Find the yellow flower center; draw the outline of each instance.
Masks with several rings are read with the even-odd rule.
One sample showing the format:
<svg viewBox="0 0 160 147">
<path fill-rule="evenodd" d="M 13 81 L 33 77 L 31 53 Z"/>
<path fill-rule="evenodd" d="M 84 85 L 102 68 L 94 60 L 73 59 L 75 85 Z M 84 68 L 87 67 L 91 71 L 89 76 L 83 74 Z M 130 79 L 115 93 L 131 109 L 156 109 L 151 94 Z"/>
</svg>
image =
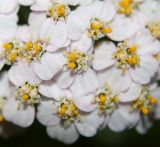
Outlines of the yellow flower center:
<svg viewBox="0 0 160 147">
<path fill-rule="evenodd" d="M 138 54 L 137 53 L 138 47 L 135 45 L 129 46 L 127 41 L 125 41 L 123 42 L 118 44 L 117 51 L 113 54 L 113 58 L 116 59 L 116 64 L 115 64 L 117 68 L 121 69 L 122 73 L 123 75 L 127 69 L 131 67 L 133 68 L 141 66 L 140 65 L 140 59 Z"/>
<path fill-rule="evenodd" d="M 44 52 L 45 44 L 45 43 L 41 41 L 37 40 L 39 41 L 35 41 L 31 42 L 31 41 L 25 43 L 25 44 L 22 51 L 21 50 L 22 54 L 22 57 L 26 59 L 27 59 L 28 63 L 29 62 L 33 60 L 39 60 L 41 56 L 42 56 L 45 51 Z"/>
<path fill-rule="evenodd" d="M 52 6 L 52 7 L 49 8 L 47 14 L 48 17 L 52 18 L 56 21 L 57 21 L 61 19 L 66 19 L 70 11 L 70 9 L 67 5 L 63 4 L 56 4 L 55 2 Z"/>
<path fill-rule="evenodd" d="M 95 99 L 95 101 L 98 105 L 98 107 L 102 113 L 111 113 L 115 110 L 116 106 L 119 102 L 119 99 L 117 95 L 113 94 L 113 92 L 111 86 L 107 83 L 106 83 L 103 88 L 102 88 L 98 90 L 98 94 L 96 94 Z"/>
<path fill-rule="evenodd" d="M 156 23 L 152 23 L 148 25 L 148 28 L 154 38 L 155 36 L 156 39 L 160 39 L 160 21 Z"/>
<path fill-rule="evenodd" d="M 107 25 L 109 24 L 107 24 L 101 20 L 97 18 L 93 19 L 92 19 L 90 23 L 90 27 L 88 31 L 89 31 L 89 37 L 95 40 L 97 40 L 105 36 L 110 33 L 112 33 L 112 29 Z"/>
<path fill-rule="evenodd" d="M 73 120 L 78 118 L 79 117 L 79 113 L 78 109 L 74 103 L 72 99 L 62 98 L 60 102 L 60 104 L 58 108 L 58 114 L 62 119 L 63 121 L 64 119 L 65 123 L 69 123 Z"/>
<path fill-rule="evenodd" d="M 137 99 L 137 100 L 132 103 L 132 109 L 134 110 L 138 110 L 136 109 L 140 110 L 141 113 L 145 115 L 147 115 L 151 113 L 155 108 L 158 102 L 158 99 L 155 98 L 150 95 L 149 87 L 147 86 L 143 86 L 143 88 L 141 94 Z"/>
<path fill-rule="evenodd" d="M 28 101 L 30 98 L 29 94 L 24 94 L 22 97 L 22 98 L 24 101 Z"/>
<path fill-rule="evenodd" d="M 133 0 L 120 0 L 119 5 L 119 7 L 118 12 L 122 14 L 124 14 L 128 16 L 132 14 L 133 13 L 135 9 L 137 9 L 139 5 L 141 2 L 140 1 L 138 2 L 137 0 L 137 2 Z"/>
<path fill-rule="evenodd" d="M 36 84 L 30 84 L 27 82 L 22 86 L 17 88 L 16 94 L 16 98 L 21 102 L 24 103 L 22 102 L 27 103 L 33 105 L 39 103 L 40 99 L 40 96 L 38 92 L 38 85 Z"/>
<path fill-rule="evenodd" d="M 5 42 L 3 45 L 3 51 L 1 55 L 0 53 L 0 58 L 5 58 L 6 60 L 6 64 L 10 65 L 17 61 L 20 56 L 20 42 L 16 40 L 13 40 L 13 42 Z"/>
<path fill-rule="evenodd" d="M 89 61 L 93 60 L 91 59 L 93 58 L 89 55 L 87 55 L 83 52 L 79 51 L 76 49 L 68 52 L 66 50 L 64 53 L 66 57 L 67 61 L 66 67 L 70 70 L 75 72 L 79 72 L 79 73 L 87 70 L 88 68 Z"/>
</svg>

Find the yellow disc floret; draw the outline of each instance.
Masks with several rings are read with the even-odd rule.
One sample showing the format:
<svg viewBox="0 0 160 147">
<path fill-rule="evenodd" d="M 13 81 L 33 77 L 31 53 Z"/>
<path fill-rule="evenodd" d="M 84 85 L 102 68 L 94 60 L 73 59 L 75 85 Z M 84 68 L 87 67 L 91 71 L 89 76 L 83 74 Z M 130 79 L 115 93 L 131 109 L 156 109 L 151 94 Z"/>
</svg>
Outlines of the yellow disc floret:
<svg viewBox="0 0 160 147">
<path fill-rule="evenodd" d="M 155 23 L 150 23 L 148 26 L 148 28 L 154 38 L 155 36 L 156 39 L 160 39 L 160 21 L 159 21 Z"/>
<path fill-rule="evenodd" d="M 157 99 L 150 95 L 150 91 L 148 86 L 146 85 L 144 86 L 143 86 L 140 96 L 138 97 L 136 101 L 133 102 L 132 107 L 133 110 L 139 110 L 142 114 L 147 115 L 153 112 L 155 109 L 158 102 L 158 99 Z"/>
<path fill-rule="evenodd" d="M 132 14 L 134 11 L 134 10 L 138 8 L 140 3 L 141 3 L 141 1 L 127 0 L 119 0 L 119 4 L 118 11 L 119 13 L 124 14 L 128 16 Z"/>
<path fill-rule="evenodd" d="M 68 69 L 75 72 L 79 72 L 79 73 L 87 70 L 88 68 L 89 61 L 93 60 L 92 59 L 92 56 L 90 55 L 88 55 L 81 51 L 79 51 L 76 49 L 74 50 L 66 52 L 68 51 L 65 51 L 64 53 L 66 57 L 67 61 L 66 68 L 67 66 L 67 70 Z"/>
<path fill-rule="evenodd" d="M 60 104 L 59 104 L 57 112 L 59 116 L 63 121 L 64 125 L 70 125 L 73 120 L 78 119 L 79 119 L 80 115 L 79 111 L 77 107 L 74 103 L 72 99 L 73 98 L 69 98 L 69 99 L 65 97 L 62 97 L 60 101 Z"/>
<path fill-rule="evenodd" d="M 47 13 L 47 17 L 49 17 L 55 20 L 56 21 L 60 20 L 61 19 L 66 19 L 70 11 L 70 7 L 69 9 L 68 5 L 63 4 L 53 3 L 53 5 L 49 8 Z"/>
<path fill-rule="evenodd" d="M 27 82 L 22 86 L 17 88 L 16 95 L 16 99 L 23 103 L 23 102 L 26 103 L 33 105 L 39 103 L 40 99 L 40 94 L 38 92 L 38 85 L 36 84 L 30 84 Z"/>
<path fill-rule="evenodd" d="M 140 65 L 140 59 L 138 54 L 137 53 L 138 47 L 135 45 L 130 46 L 128 45 L 128 41 L 124 41 L 124 42 L 119 43 L 117 47 L 117 51 L 113 54 L 113 58 L 116 59 L 117 63 L 116 61 L 116 64 L 115 64 L 117 68 L 121 69 L 123 75 L 127 69 L 132 68 L 139 67 Z"/>
<path fill-rule="evenodd" d="M 110 33 L 112 33 L 112 29 L 109 27 L 109 23 L 105 23 L 105 22 L 98 18 L 95 18 L 91 20 L 90 23 L 90 27 L 88 31 L 89 33 L 89 37 L 95 40 L 97 40 L 105 36 Z"/>
</svg>

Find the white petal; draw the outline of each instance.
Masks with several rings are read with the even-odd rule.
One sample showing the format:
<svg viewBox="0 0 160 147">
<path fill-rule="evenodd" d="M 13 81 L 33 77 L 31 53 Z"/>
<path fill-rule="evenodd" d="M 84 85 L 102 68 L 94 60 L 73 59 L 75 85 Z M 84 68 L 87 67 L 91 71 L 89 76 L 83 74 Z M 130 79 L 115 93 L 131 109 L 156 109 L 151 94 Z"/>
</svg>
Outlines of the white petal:
<svg viewBox="0 0 160 147">
<path fill-rule="evenodd" d="M 16 0 L 1 0 L 0 3 L 0 12 L 3 13 L 8 13 L 12 11 L 16 8 L 17 4 Z"/>
<path fill-rule="evenodd" d="M 16 100 L 12 99 L 11 99 L 7 101 L 3 109 L 3 114 L 6 120 L 11 122 L 21 127 L 28 127 L 33 123 L 35 115 L 35 110 L 33 106 L 26 105 L 26 106 L 22 104 L 18 110 L 18 102 Z"/>
<path fill-rule="evenodd" d="M 35 11 L 44 11 L 48 9 L 51 5 L 52 4 L 50 0 L 42 0 L 44 1 L 40 0 L 34 0 L 35 2 L 34 3 L 31 7 L 32 10 Z"/>
<path fill-rule="evenodd" d="M 35 0 L 18 0 L 18 3 L 22 5 L 28 6 L 32 4 L 34 1 Z"/>
<path fill-rule="evenodd" d="M 44 80 L 48 80 L 52 79 L 54 75 L 58 73 L 63 67 L 64 63 L 65 65 L 64 56 L 60 53 L 53 53 L 55 54 L 47 53 L 47 52 L 40 58 L 42 59 L 38 62 L 35 62 L 34 65 L 34 70 L 37 76 L 41 78 L 40 79 Z"/>
<path fill-rule="evenodd" d="M 71 144 L 73 143 L 78 139 L 79 135 L 73 123 L 71 126 L 70 126 L 66 128 L 64 128 L 64 126 L 60 124 L 58 124 L 58 125 L 50 127 L 47 127 L 47 133 L 51 138 L 56 139 L 59 141 L 60 141 L 66 144 Z"/>
<path fill-rule="evenodd" d="M 73 82 L 75 78 L 75 74 L 69 71 L 65 71 L 63 72 L 58 76 L 56 81 L 58 86 L 61 88 L 68 88 Z"/>
<path fill-rule="evenodd" d="M 75 122 L 75 124 L 80 134 L 86 137 L 91 137 L 95 135 L 96 135 L 97 131 L 99 127 L 102 123 L 100 119 L 99 114 L 98 115 L 97 111 L 95 111 L 93 112 L 82 116 L 81 114 L 81 121 L 79 121 Z"/>
<path fill-rule="evenodd" d="M 88 94 L 95 91 L 98 88 L 99 84 L 97 77 L 94 71 L 90 69 L 87 69 L 89 70 L 81 74 L 77 74 L 73 83 L 70 88 L 71 88 L 71 90 L 75 96 L 81 96 L 87 94 Z"/>
<path fill-rule="evenodd" d="M 89 21 L 88 17 L 89 18 L 87 13 L 85 13 L 83 9 L 81 10 L 74 12 L 76 13 L 71 13 L 68 17 L 67 21 L 68 37 L 73 40 L 77 40 L 81 38 L 84 33 L 86 32 L 87 28 L 89 25 Z"/>
<path fill-rule="evenodd" d="M 63 47 L 67 40 L 67 27 L 65 22 L 60 22 L 62 21 L 58 22 L 57 22 L 54 28 L 53 33 L 51 36 L 51 38 L 50 43 L 51 43 L 55 46 L 59 48 Z"/>
<path fill-rule="evenodd" d="M 25 82 L 28 82 L 32 84 L 40 83 L 40 79 L 37 77 L 33 71 L 32 67 L 26 62 L 21 61 L 19 62 L 18 62 L 14 65 L 13 65 L 9 71 L 9 78 L 12 83 L 18 86 L 22 86 Z"/>
<path fill-rule="evenodd" d="M 111 24 L 111 26 L 109 27 L 111 27 L 113 32 L 108 34 L 108 35 L 112 40 L 117 41 L 122 41 L 129 38 L 138 31 L 139 23 L 133 16 L 133 18 L 131 17 L 126 17 L 123 15 L 117 15 Z"/>
<path fill-rule="evenodd" d="M 0 24 L 0 38 L 5 39 L 11 38 L 15 36 L 16 31 L 17 27 L 17 22 L 18 18 L 16 14 L 17 13 L 10 13 L 12 14 L 5 16 L 7 15 L 0 15 L 0 21 L 1 19 Z"/>
<path fill-rule="evenodd" d="M 129 75 L 127 71 L 124 75 L 122 75 L 121 70 L 118 69 L 114 67 L 110 68 L 109 68 L 106 70 L 98 72 L 98 74 L 96 75 L 98 75 L 101 86 L 104 86 L 105 82 L 108 82 L 111 86 L 113 90 L 116 93 L 120 93 L 118 92 L 124 91 L 128 89 L 131 83 L 131 77 L 130 79 Z"/>
<path fill-rule="evenodd" d="M 9 81 L 8 74 L 8 72 L 2 72 L 0 75 L 0 88 L 1 86 L 0 91 L 0 97 L 7 97 L 8 98 L 9 97 L 11 93 L 10 94 L 11 90 L 11 85 Z"/>
<path fill-rule="evenodd" d="M 93 64 L 93 68 L 96 70 L 101 70 L 114 64 L 115 60 L 113 58 L 113 54 L 116 49 L 115 45 L 111 42 L 105 42 L 107 41 L 100 43 L 99 43 L 95 49 L 94 58 L 92 64 Z"/>
<path fill-rule="evenodd" d="M 97 106 L 94 102 L 94 95 L 93 94 L 89 94 L 89 95 L 77 97 L 75 98 L 73 98 L 75 105 L 81 110 L 86 112 L 90 112 L 93 111 L 96 107 Z"/>
<path fill-rule="evenodd" d="M 76 41 L 71 44 L 71 48 L 73 49 L 77 49 L 76 48 L 80 51 L 86 52 L 92 47 L 93 43 L 91 39 L 92 38 L 89 38 L 87 34 L 85 34 L 79 39 L 81 40 Z"/>
<path fill-rule="evenodd" d="M 126 105 L 126 106 L 121 105 L 121 106 L 111 114 L 110 119 L 108 125 L 110 128 L 112 130 L 116 132 L 120 132 L 124 130 L 125 129 L 130 128 L 136 125 L 136 124 L 139 119 L 139 113 L 137 112 L 131 112 L 130 107 L 131 106 Z"/>
<path fill-rule="evenodd" d="M 38 105 L 37 114 L 37 118 L 40 123 L 46 126 L 52 126 L 57 124 L 60 122 L 60 118 L 56 113 L 57 108 L 58 110 L 56 103 L 55 103 L 52 101 L 43 101 Z"/>
<path fill-rule="evenodd" d="M 128 102 L 136 100 L 140 95 L 142 88 L 142 86 L 133 82 L 131 83 L 133 84 L 131 84 L 129 89 L 126 91 L 120 94 L 119 97 L 121 102 Z"/>
<path fill-rule="evenodd" d="M 129 71 L 132 78 L 132 79 L 138 83 L 142 84 L 146 84 L 150 82 L 151 78 L 152 77 L 153 77 L 155 73 L 158 69 L 158 64 L 156 60 L 151 56 L 147 55 L 149 56 L 145 55 L 147 56 L 141 57 L 140 61 L 141 59 L 140 67 L 134 68 L 135 69 L 130 69 L 130 71 Z"/>
<path fill-rule="evenodd" d="M 44 82 L 40 84 L 39 88 L 39 92 L 44 96 L 49 97 L 47 98 L 52 98 L 58 101 L 60 97 L 61 97 L 65 96 L 65 92 L 64 94 L 63 90 L 60 89 L 56 84 L 54 80 L 49 80 L 51 81 L 44 81 Z"/>
</svg>

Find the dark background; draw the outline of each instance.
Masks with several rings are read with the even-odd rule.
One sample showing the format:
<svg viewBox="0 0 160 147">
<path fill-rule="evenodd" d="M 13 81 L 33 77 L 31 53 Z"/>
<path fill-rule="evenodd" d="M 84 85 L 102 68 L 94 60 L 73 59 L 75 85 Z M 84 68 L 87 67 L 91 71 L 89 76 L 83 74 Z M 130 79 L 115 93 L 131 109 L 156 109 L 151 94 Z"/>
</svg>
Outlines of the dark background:
<svg viewBox="0 0 160 147">
<path fill-rule="evenodd" d="M 147 134 L 143 135 L 139 135 L 135 130 L 131 130 L 125 131 L 121 133 L 115 133 L 109 130 L 110 129 L 105 129 L 97 134 L 95 137 L 89 138 L 80 137 L 80 139 L 74 144 L 68 146 L 75 147 L 75 146 L 82 147 L 86 147 L 84 146 L 93 147 L 132 147 L 130 146 L 139 147 L 149 147 L 147 146 L 154 147 L 160 147 L 160 122 L 157 122 L 154 126 L 154 127 L 149 130 Z M 50 139 L 47 135 L 45 129 L 46 128 L 42 126 L 37 122 L 35 122 L 31 127 L 26 129 L 23 133 L 13 137 L 7 140 L 0 140 L 0 146 L 4 146 L 4 147 L 8 146 L 21 147 L 37 146 L 50 147 L 66 147 L 69 145 L 65 145 L 55 140 Z"/>
<path fill-rule="evenodd" d="M 155 147 L 160 147 L 160 122 L 157 122 L 154 126 L 154 127 L 149 130 L 147 134 L 143 135 L 139 135 L 135 130 L 128 130 L 121 133 L 115 133 L 108 129 L 105 129 L 97 134 L 95 137 L 89 138 L 80 137 L 80 139 L 74 144 L 69 146 L 73 147 L 75 146 L 84 147 L 82 146 L 94 147 L 126 147 L 130 146 L 139 147 L 148 147 L 146 146 Z M 13 137 L 7 140 L 1 139 L 0 140 L 0 146 L 2 147 L 6 146 L 25 147 L 34 146 L 53 147 L 63 147 L 67 146 L 57 141 L 50 139 L 47 135 L 45 129 L 46 128 L 42 126 L 36 121 L 31 127 L 26 129 L 23 133 Z M 19 24 L 27 24 L 27 20 L 30 12 L 29 7 L 21 7 L 19 13 L 20 21 L 19 19 Z"/>
</svg>

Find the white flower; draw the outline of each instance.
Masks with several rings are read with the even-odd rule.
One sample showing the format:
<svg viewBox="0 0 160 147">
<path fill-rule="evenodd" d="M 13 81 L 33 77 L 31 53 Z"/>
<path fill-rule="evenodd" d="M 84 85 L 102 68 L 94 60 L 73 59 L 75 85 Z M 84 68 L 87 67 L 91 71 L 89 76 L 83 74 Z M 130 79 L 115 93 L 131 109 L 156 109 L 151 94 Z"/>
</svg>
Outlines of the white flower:
<svg viewBox="0 0 160 147">
<path fill-rule="evenodd" d="M 141 31 L 131 38 L 123 42 L 119 43 L 118 43 L 117 47 L 111 42 L 103 42 L 97 45 L 95 52 L 93 63 L 93 68 L 98 71 L 100 72 L 105 69 L 107 73 L 108 71 L 108 76 L 115 76 L 114 79 L 118 79 L 119 80 L 123 79 L 122 81 L 121 88 L 127 89 L 130 85 L 130 83 L 135 82 L 138 84 L 145 84 L 149 83 L 151 79 L 154 75 L 158 69 L 158 60 L 157 62 L 153 55 L 157 54 L 159 51 L 159 42 L 153 38 L 148 33 L 148 31 L 142 30 Z"/>
<path fill-rule="evenodd" d="M 144 85 L 141 91 L 141 93 L 137 98 L 136 100 L 131 103 L 121 105 L 120 103 L 119 108 L 114 111 L 109 120 L 108 125 L 112 130 L 117 132 L 122 131 L 127 128 L 132 128 L 136 126 L 137 131 L 141 133 L 145 133 L 148 128 L 150 128 L 152 119 L 151 121 L 150 117 L 155 111 L 157 107 L 158 101 L 158 100 L 155 94 L 155 90 L 151 89 L 151 86 L 145 85 Z M 158 92 L 156 89 L 156 93 Z"/>
<path fill-rule="evenodd" d="M 67 144 L 70 144 L 74 142 L 78 139 L 79 135 L 80 134 L 87 137 L 90 137 L 95 135 L 101 123 L 102 123 L 97 114 L 96 111 L 95 111 L 91 113 L 86 113 L 78 109 L 74 102 L 75 96 L 72 94 L 67 90 L 63 90 L 59 88 L 58 87 L 55 82 L 45 82 L 44 84 L 42 83 L 39 90 L 41 94 L 45 96 L 50 98 L 50 99 L 42 101 L 38 107 L 37 117 L 41 124 L 47 126 L 47 132 L 50 137 L 54 139 L 56 139 L 63 142 Z"/>
<path fill-rule="evenodd" d="M 97 40 L 105 36 L 107 36 L 112 32 L 112 28 L 110 27 L 112 19 L 113 19 L 116 13 L 116 12 L 113 5 L 110 1 L 97 1 L 91 4 L 86 7 L 81 7 L 76 11 L 69 16 L 68 21 L 68 37 L 73 40 L 77 40 L 81 38 L 83 35 L 88 37 L 89 39 L 93 40 Z"/>
<path fill-rule="evenodd" d="M 11 68 L 9 72 L 9 77 L 10 81 L 14 84 L 15 89 L 13 93 L 12 91 L 12 95 L 11 98 L 7 100 L 6 105 L 5 105 L 3 110 L 3 114 L 7 120 L 13 123 L 22 127 L 27 127 L 31 125 L 33 123 L 35 115 L 35 108 L 34 104 L 36 104 L 40 102 L 40 96 L 38 90 L 38 86 L 40 82 L 40 80 L 35 76 L 33 71 L 31 67 L 25 62 L 21 61 L 22 62 L 19 62 L 13 66 Z"/>
<path fill-rule="evenodd" d="M 32 68 L 33 68 L 34 72 L 41 78 L 46 80 L 50 79 L 60 70 L 61 70 L 64 64 L 64 58 L 63 53 L 61 53 L 57 50 L 60 49 L 66 46 L 70 43 L 68 40 L 58 47 L 58 48 L 54 46 L 54 45 L 58 44 L 59 37 L 55 35 L 53 40 L 52 37 L 53 37 L 52 32 L 54 35 L 53 31 L 47 34 L 42 34 L 46 31 L 42 29 L 48 27 L 43 25 L 41 31 L 35 33 L 35 32 L 32 27 L 32 25 L 28 26 L 19 26 L 16 33 L 15 38 L 13 38 L 9 40 L 3 44 L 3 50 L 2 57 L 6 63 L 6 64 L 16 66 L 16 65 L 12 63 L 21 62 L 23 61 L 21 60 L 25 60 L 26 64 Z M 57 63 L 56 66 L 51 65 L 52 69 L 49 65 L 53 63 Z M 53 46 L 52 41 L 54 44 Z M 55 53 L 50 53 L 53 52 Z M 49 62 L 47 61 L 50 60 Z"/>
<path fill-rule="evenodd" d="M 75 5 L 83 3 L 86 4 L 88 3 L 83 0 L 71 1 L 70 0 L 66 1 L 56 1 L 48 0 L 44 1 L 36 0 L 34 4 L 33 4 L 31 8 L 34 11 L 30 14 L 29 23 L 35 24 L 34 25 L 34 29 L 37 30 L 40 26 L 40 25 L 44 26 L 43 32 L 40 34 L 45 35 L 46 35 L 46 32 L 50 34 L 48 35 L 52 35 L 51 41 L 52 43 L 52 38 L 56 37 L 56 41 L 53 41 L 53 45 L 54 43 L 55 47 L 59 47 L 60 45 L 64 44 L 67 39 L 68 29 L 68 25 L 72 25 L 70 24 L 68 24 L 68 20 L 70 16 L 70 15 L 74 15 L 74 11 L 77 11 L 77 9 L 73 10 L 70 7 L 70 5 Z M 91 3 L 91 0 L 90 1 Z"/>
<path fill-rule="evenodd" d="M 90 48 L 88 48 L 84 42 L 86 41 L 84 40 L 80 40 L 80 41 L 72 43 L 70 48 L 64 52 L 65 59 L 65 63 L 62 71 L 57 77 L 57 84 L 62 88 L 66 88 L 70 87 L 70 88 L 74 95 L 79 96 L 83 95 L 88 94 L 95 91 L 97 89 L 99 84 L 98 81 L 96 74 L 91 68 L 92 53 L 93 51 L 92 47 Z"/>
<path fill-rule="evenodd" d="M 112 0 L 115 5 L 116 11 L 117 9 L 117 14 L 110 27 L 112 28 L 113 32 L 107 35 L 113 40 L 118 41 L 122 41 L 129 38 L 137 32 L 142 28 L 145 26 L 145 18 L 139 9 L 140 6 L 143 2 L 143 0 L 131 0 L 133 1 L 127 0 Z"/>
<path fill-rule="evenodd" d="M 125 115 L 130 115 L 129 112 L 130 110 L 128 104 L 125 107 L 125 104 L 136 100 L 140 94 L 141 92 L 141 86 L 134 83 L 132 84 L 131 85 L 130 89 L 124 91 L 121 86 L 121 82 L 120 82 L 116 80 L 119 80 L 118 76 L 115 80 L 111 77 L 107 79 L 106 78 L 105 73 L 101 74 L 100 73 L 99 77 L 101 88 L 98 89 L 95 93 L 96 94 L 91 94 L 87 96 L 83 97 L 79 97 L 75 99 L 75 103 L 78 108 L 86 112 L 97 111 L 98 113 L 99 118 L 103 120 L 103 122 L 102 129 L 104 126 L 105 128 L 108 123 L 109 120 L 110 122 L 109 124 L 112 124 L 111 120 L 112 121 L 114 121 L 115 120 L 111 118 L 115 116 L 115 115 L 119 115 L 119 113 L 123 112 L 127 114 Z M 123 124 L 123 128 L 126 128 L 127 127 L 129 122 L 125 122 L 127 123 L 121 122 L 125 124 Z M 130 119 L 134 120 L 135 113 L 133 116 L 131 114 Z M 115 128 L 113 127 L 114 130 L 118 129 L 118 127 L 120 126 L 115 126 Z M 121 117 L 121 116 L 122 115 L 118 116 Z M 121 128 L 119 128 L 119 129 L 123 129 Z"/>
</svg>

